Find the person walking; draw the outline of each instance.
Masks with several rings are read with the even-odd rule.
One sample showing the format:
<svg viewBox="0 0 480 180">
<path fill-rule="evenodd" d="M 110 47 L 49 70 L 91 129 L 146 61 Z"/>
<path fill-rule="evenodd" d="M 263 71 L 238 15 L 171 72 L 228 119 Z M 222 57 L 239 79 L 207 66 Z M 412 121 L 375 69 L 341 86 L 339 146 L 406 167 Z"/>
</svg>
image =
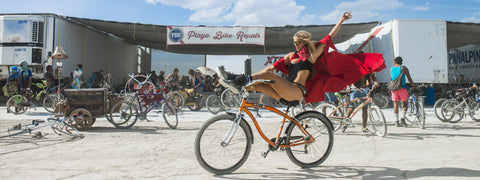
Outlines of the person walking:
<svg viewBox="0 0 480 180">
<path fill-rule="evenodd" d="M 399 56 L 394 59 L 394 64 L 390 71 L 392 81 L 396 79 L 398 76 L 402 75 L 402 81 L 401 79 L 402 84 L 402 88 L 398 90 L 394 91 L 391 91 L 392 97 L 391 95 L 392 100 L 394 103 L 394 115 L 396 119 L 395 124 L 397 127 L 406 126 L 405 119 L 408 106 L 408 99 L 409 95 L 407 89 L 405 76 L 407 78 L 411 87 L 415 89 L 415 85 L 410 75 L 408 68 L 403 65 L 403 59 Z M 402 116 L 399 122 L 399 110 L 400 101 L 401 101 L 403 105 L 402 112 Z"/>
</svg>

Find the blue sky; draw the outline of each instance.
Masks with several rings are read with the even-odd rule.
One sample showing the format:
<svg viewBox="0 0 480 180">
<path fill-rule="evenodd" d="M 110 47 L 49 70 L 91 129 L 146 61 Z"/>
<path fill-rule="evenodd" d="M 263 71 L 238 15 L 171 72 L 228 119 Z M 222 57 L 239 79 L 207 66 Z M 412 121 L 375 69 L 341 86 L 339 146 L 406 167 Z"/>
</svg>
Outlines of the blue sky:
<svg viewBox="0 0 480 180">
<path fill-rule="evenodd" d="M 59 15 L 127 22 L 137 22 L 151 24 L 174 25 L 205 25 L 209 26 L 218 25 L 251 25 L 274 26 L 320 24 L 332 24 L 336 22 L 340 13 L 348 10 L 352 11 L 354 18 L 349 22 L 363 22 L 399 19 L 443 19 L 449 21 L 474 22 L 480 23 L 480 0 L 342 0 L 338 1 L 326 0 L 265 0 L 261 1 L 255 0 L 14 0 L 1 0 L 0 13 L 54 13 Z"/>
<path fill-rule="evenodd" d="M 297 25 L 320 25 L 336 23 L 342 12 L 352 10 L 353 18 L 346 23 L 352 23 L 376 21 L 387 21 L 395 19 L 441 19 L 449 21 L 471 22 L 480 23 L 480 0 L 334 0 L 223 0 L 0 0 L 0 13 L 53 13 L 58 15 L 125 22 L 137 22 L 147 24 L 170 25 L 191 25 L 222 26 L 243 25 L 272 26 Z M 234 72 L 240 72 L 243 67 L 242 63 L 247 56 L 207 56 L 207 66 L 213 66 L 220 64 L 228 64 L 232 67 Z M 168 54 L 154 55 L 152 63 L 157 72 L 165 66 L 155 58 L 165 59 L 182 56 Z M 183 59 L 196 59 L 194 65 L 201 63 L 203 56 L 188 56 Z M 222 61 L 209 65 L 208 62 L 215 62 L 214 59 Z"/>
</svg>

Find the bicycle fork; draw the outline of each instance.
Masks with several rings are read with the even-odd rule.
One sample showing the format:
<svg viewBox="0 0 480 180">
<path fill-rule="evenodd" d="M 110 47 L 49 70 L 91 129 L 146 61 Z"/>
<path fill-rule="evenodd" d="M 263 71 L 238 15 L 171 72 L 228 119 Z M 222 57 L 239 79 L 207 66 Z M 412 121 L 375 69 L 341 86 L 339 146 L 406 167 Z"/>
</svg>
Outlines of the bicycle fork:
<svg viewBox="0 0 480 180">
<path fill-rule="evenodd" d="M 229 130 L 225 136 L 222 140 L 221 142 L 221 146 L 224 147 L 228 146 L 236 132 L 238 128 L 240 122 L 242 118 L 242 114 L 240 113 L 238 114 L 237 114 L 235 119 L 232 124 L 232 125 Z"/>
</svg>

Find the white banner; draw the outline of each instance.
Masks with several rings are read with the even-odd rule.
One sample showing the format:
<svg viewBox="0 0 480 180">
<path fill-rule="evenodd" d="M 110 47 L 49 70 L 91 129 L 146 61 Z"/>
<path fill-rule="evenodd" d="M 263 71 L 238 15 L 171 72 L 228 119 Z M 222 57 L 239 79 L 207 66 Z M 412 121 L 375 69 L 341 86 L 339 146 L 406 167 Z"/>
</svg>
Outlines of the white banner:
<svg viewBox="0 0 480 180">
<path fill-rule="evenodd" d="M 207 44 L 241 44 L 264 45 L 265 41 L 265 27 L 205 27 L 183 26 L 167 26 L 167 45 L 184 45 Z"/>
</svg>

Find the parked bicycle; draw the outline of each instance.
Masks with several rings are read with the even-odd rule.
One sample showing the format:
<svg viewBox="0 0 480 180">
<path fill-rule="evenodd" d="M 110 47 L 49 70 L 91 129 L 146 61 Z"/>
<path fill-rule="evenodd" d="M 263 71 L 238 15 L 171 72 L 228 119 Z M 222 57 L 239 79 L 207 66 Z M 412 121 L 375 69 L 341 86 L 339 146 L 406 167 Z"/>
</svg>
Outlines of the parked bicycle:
<svg viewBox="0 0 480 180">
<path fill-rule="evenodd" d="M 214 94 L 211 95 L 207 98 L 206 102 L 206 106 L 209 111 L 213 114 L 217 114 L 221 111 L 227 111 L 231 110 L 231 109 L 239 106 L 241 99 L 242 98 L 239 98 L 238 94 L 233 93 L 232 89 L 226 88 L 228 89 L 223 90 L 220 95 Z"/>
<path fill-rule="evenodd" d="M 8 100 L 6 104 L 7 108 L 7 112 L 15 114 L 22 114 L 26 112 L 28 108 L 32 108 L 36 109 L 37 106 L 43 106 L 46 110 L 50 112 L 50 108 L 51 106 L 48 101 L 45 101 L 45 97 L 47 92 L 47 82 L 43 79 L 41 83 L 35 83 L 31 84 L 41 89 L 40 91 L 35 93 L 30 90 L 23 92 L 23 94 L 18 94 L 11 96 Z"/>
<path fill-rule="evenodd" d="M 299 101 L 289 102 L 286 111 L 283 112 L 273 107 L 261 104 L 246 102 L 249 93 L 243 87 L 240 93 L 242 99 L 237 113 L 228 113 L 217 115 L 211 118 L 203 124 L 198 133 L 195 142 L 195 153 L 197 160 L 204 169 L 215 174 L 225 174 L 233 172 L 242 166 L 248 158 L 253 142 L 253 130 L 245 119 L 248 116 L 252 121 L 260 135 L 268 144 L 268 149 L 262 155 L 265 159 L 269 152 L 279 150 L 286 151 L 287 155 L 292 162 L 302 167 L 311 167 L 319 165 L 327 159 L 333 147 L 333 132 L 332 127 L 327 117 L 320 113 L 315 111 L 306 111 L 299 114 L 294 117 L 288 115 L 289 109 L 297 104 Z M 267 110 L 273 112 L 281 117 L 282 121 L 278 134 L 274 137 L 267 137 L 262 130 L 249 108 L 257 108 Z M 265 80 L 255 80 L 247 86 L 259 83 L 272 83 L 275 81 Z M 288 121 L 288 126 L 284 131 L 283 127 Z"/>
<path fill-rule="evenodd" d="M 354 122 L 353 124 L 352 119 L 356 114 L 359 111 L 364 107 L 367 106 L 368 117 L 367 126 L 371 128 L 372 133 L 376 134 L 378 136 L 385 137 L 387 133 L 387 124 L 383 113 L 379 106 L 372 104 L 372 98 L 368 96 L 367 97 L 359 98 L 349 101 L 348 101 L 341 97 L 346 96 L 346 92 L 341 92 L 339 100 L 340 100 L 340 105 L 337 106 L 328 102 L 324 102 L 317 106 L 316 110 L 324 113 L 331 121 L 335 132 L 342 128 L 344 133 L 348 126 L 355 127 Z M 346 113 L 348 105 L 352 103 L 360 104 L 353 110 L 351 115 L 347 117 L 345 113 Z M 367 89 L 367 94 L 369 91 Z"/>
<path fill-rule="evenodd" d="M 162 93 L 135 93 L 137 94 L 129 95 L 125 96 L 123 100 L 114 104 L 110 110 L 109 118 L 107 118 L 112 124 L 118 128 L 124 129 L 132 127 L 136 123 L 138 119 L 143 120 L 147 120 L 147 114 L 161 105 L 161 109 L 162 115 L 166 123 L 170 128 L 174 129 L 177 127 L 178 123 L 177 109 L 173 102 L 168 101 Z"/>
<path fill-rule="evenodd" d="M 456 94 L 456 98 L 447 100 L 442 104 L 441 109 L 442 115 L 445 119 L 447 121 L 451 123 L 456 123 L 464 119 L 467 114 L 475 121 L 480 122 L 480 101 L 479 96 L 477 92 L 477 87 L 472 87 L 470 88 L 459 89 Z M 453 118 L 457 116 L 459 118 Z"/>
<path fill-rule="evenodd" d="M 425 115 L 425 111 L 423 105 L 423 97 L 418 95 L 420 95 L 424 92 L 412 88 L 412 89 L 409 90 L 409 94 L 411 94 L 408 99 L 408 106 L 405 120 L 407 125 L 413 127 L 417 126 L 422 129 L 426 128 L 425 127 L 425 120 L 426 116 Z"/>
<path fill-rule="evenodd" d="M 34 132 L 35 131 L 41 128 L 47 127 L 51 127 L 51 128 L 55 134 L 60 135 L 64 134 L 76 137 L 80 136 L 80 132 L 71 125 L 71 121 L 70 119 L 62 118 L 47 118 L 47 120 L 34 120 L 29 124 L 24 125 L 18 124 L 4 131 L 0 131 L 0 138 L 6 137 L 10 137 L 27 133 L 30 134 L 34 133 L 36 137 L 42 138 L 41 137 L 43 136 L 40 131 Z"/>
</svg>

